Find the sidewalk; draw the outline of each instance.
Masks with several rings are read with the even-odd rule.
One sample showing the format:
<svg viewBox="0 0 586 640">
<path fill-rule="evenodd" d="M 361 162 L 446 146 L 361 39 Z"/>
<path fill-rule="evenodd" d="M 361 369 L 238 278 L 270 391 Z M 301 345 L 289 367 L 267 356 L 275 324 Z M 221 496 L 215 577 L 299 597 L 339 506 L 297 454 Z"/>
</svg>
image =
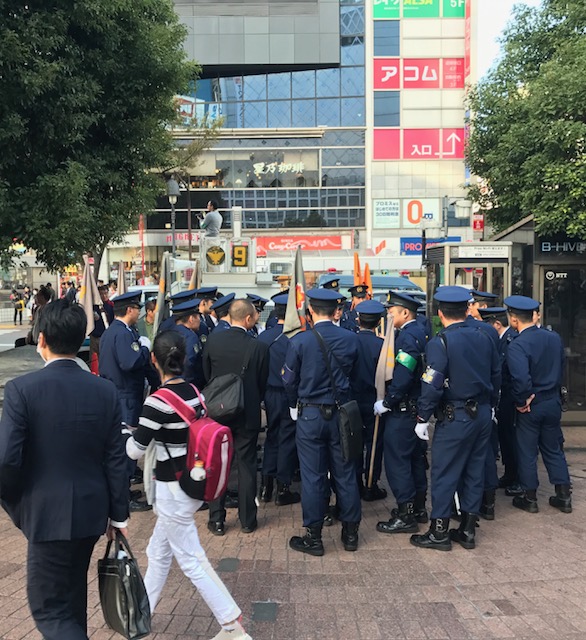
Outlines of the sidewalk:
<svg viewBox="0 0 586 640">
<path fill-rule="evenodd" d="M 516 510 L 500 491 L 497 501 L 497 519 L 493 522 L 481 521 L 476 549 L 469 552 L 456 545 L 451 553 L 420 550 L 410 545 L 408 535 L 386 536 L 375 532 L 376 521 L 388 518 L 392 500 L 365 504 L 358 552 L 346 553 L 341 546 L 339 524 L 323 531 L 326 554 L 320 559 L 290 551 L 287 539 L 301 531 L 300 505 L 278 508 L 273 504 L 260 506 L 258 531 L 251 535 L 241 534 L 234 509 L 228 512 L 226 537 L 214 538 L 206 529 L 207 511 L 196 516 L 203 546 L 244 612 L 246 624 L 254 640 L 346 640 L 514 638 L 532 640 L 583 640 L 586 636 L 586 546 L 583 539 L 586 526 L 586 449 L 567 452 L 574 486 L 574 514 L 562 514 L 548 506 L 549 486 L 543 473 L 539 494 L 540 514 L 532 515 Z M 2 513 L 0 517 L 0 637 L 7 640 L 39 639 L 28 611 L 25 587 L 25 540 Z M 174 564 L 154 619 L 153 640 L 209 640 L 219 629 L 199 595 Z M 96 561 L 106 548 L 103 539 L 98 545 L 90 570 L 89 633 L 94 640 L 119 638 L 104 627 L 97 594 Z M 130 527 L 130 539 L 142 569 L 146 568 L 145 548 L 155 520 L 151 512 L 134 514 Z"/>
</svg>

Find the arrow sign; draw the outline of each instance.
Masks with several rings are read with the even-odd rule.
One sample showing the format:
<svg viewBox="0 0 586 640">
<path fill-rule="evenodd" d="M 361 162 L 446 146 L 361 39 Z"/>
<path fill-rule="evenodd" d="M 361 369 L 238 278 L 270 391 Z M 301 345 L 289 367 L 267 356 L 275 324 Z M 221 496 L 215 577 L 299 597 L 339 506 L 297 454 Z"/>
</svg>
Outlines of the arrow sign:
<svg viewBox="0 0 586 640">
<path fill-rule="evenodd" d="M 442 129 L 442 157 L 448 159 L 464 159 L 464 128 L 459 129 Z"/>
</svg>

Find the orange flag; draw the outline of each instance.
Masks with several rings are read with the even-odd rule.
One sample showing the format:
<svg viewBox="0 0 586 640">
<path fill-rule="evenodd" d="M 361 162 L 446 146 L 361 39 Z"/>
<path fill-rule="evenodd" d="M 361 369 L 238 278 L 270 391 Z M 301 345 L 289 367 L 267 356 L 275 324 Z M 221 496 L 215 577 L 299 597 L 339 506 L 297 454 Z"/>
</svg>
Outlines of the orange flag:
<svg viewBox="0 0 586 640">
<path fill-rule="evenodd" d="M 354 252 L 354 285 L 358 285 L 363 284 L 359 257 L 358 252 Z"/>
<path fill-rule="evenodd" d="M 372 298 L 373 291 L 372 280 L 368 262 L 367 264 L 366 262 L 364 273 L 364 277 L 363 282 L 367 287 L 370 298 Z"/>
</svg>

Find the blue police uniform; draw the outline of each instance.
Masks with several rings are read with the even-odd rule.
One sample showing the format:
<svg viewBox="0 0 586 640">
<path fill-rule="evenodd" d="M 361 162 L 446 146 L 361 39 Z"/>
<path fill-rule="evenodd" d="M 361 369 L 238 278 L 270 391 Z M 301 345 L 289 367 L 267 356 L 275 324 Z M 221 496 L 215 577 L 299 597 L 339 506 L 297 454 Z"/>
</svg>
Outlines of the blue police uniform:
<svg viewBox="0 0 586 640">
<path fill-rule="evenodd" d="M 215 328 L 216 333 L 217 332 L 221 332 L 230 329 L 231 327 L 230 323 L 223 319 L 220 319 L 217 324 Z"/>
<path fill-rule="evenodd" d="M 347 540 L 347 534 L 355 536 L 356 546 L 352 549 L 344 542 L 346 550 L 353 550 L 357 547 L 358 525 L 361 518 L 361 503 L 354 462 L 343 460 L 339 433 L 337 403 L 347 402 L 350 396 L 350 379 L 354 374 L 359 349 L 357 335 L 337 327 L 330 320 L 317 322 L 314 329 L 299 333 L 289 340 L 285 364 L 281 373 L 290 407 L 299 406 L 300 413 L 297 422 L 296 441 L 301 471 L 303 524 L 308 527 L 308 535 L 319 535 L 319 543 L 321 547 L 321 531 L 329 493 L 327 475 L 329 471 L 335 483 L 338 505 L 343 526 L 343 540 Z M 310 302 L 315 299 L 329 303 L 340 297 L 333 291 L 317 289 L 308 291 Z M 328 355 L 338 394 L 336 398 L 316 333 L 320 333 L 329 351 Z M 295 537 L 289 542 L 293 548 L 304 551 L 298 543 L 305 539 Z"/>
<path fill-rule="evenodd" d="M 561 445 L 561 400 L 560 395 L 564 362 L 564 351 L 561 339 L 557 333 L 540 330 L 535 324 L 521 330 L 517 338 L 509 345 L 506 358 L 512 381 L 512 397 L 517 409 L 524 407 L 528 399 L 534 395 L 529 412 L 518 412 L 516 431 L 519 481 L 526 495 L 514 497 L 513 505 L 533 513 L 538 511 L 535 492 L 538 486 L 537 462 L 537 452 L 540 451 L 551 483 L 556 485 L 556 497 L 550 499 L 550 503 L 564 511 L 571 511 L 569 474 L 566 460 Z M 512 315 L 516 310 L 531 312 L 538 307 L 538 302 L 522 296 L 511 296 L 504 301 Z M 562 500 L 562 504 L 557 503 L 558 498 Z"/>
<path fill-rule="evenodd" d="M 161 333 L 165 331 L 174 330 L 176 325 L 176 317 L 170 316 L 161 322 L 158 329 L 157 334 Z"/>
<path fill-rule="evenodd" d="M 473 548 L 476 522 L 484 491 L 484 467 L 487 445 L 491 431 L 491 407 L 497 407 L 501 382 L 501 371 L 498 353 L 494 341 L 480 327 L 478 322 L 458 321 L 450 324 L 428 343 L 426 350 L 427 367 L 422 377 L 422 387 L 418 405 L 418 421 L 427 422 L 434 411 L 438 411 L 438 420 L 435 426 L 431 469 L 432 521 L 430 529 L 426 534 L 411 536 L 411 543 L 417 546 L 447 550 L 451 548 L 450 535 L 467 548 Z M 445 308 L 464 314 L 469 293 L 459 287 L 440 287 L 434 297 Z M 447 533 L 453 498 L 458 488 L 462 513 L 462 522 L 460 530 Z"/>
<path fill-rule="evenodd" d="M 178 321 L 174 326 L 174 330 L 180 334 L 185 340 L 186 355 L 185 359 L 183 375 L 185 380 L 200 389 L 205 386 L 205 378 L 203 373 L 202 354 L 202 346 L 198 336 L 194 331 Z M 197 299 L 174 306 L 173 311 L 175 317 L 179 316 L 184 313 L 196 313 L 199 303 Z"/>
<path fill-rule="evenodd" d="M 340 327 L 351 331 L 355 333 L 359 333 L 360 329 L 358 322 L 358 312 L 354 309 L 349 309 L 344 311 L 342 316 L 340 320 Z"/>
<path fill-rule="evenodd" d="M 235 293 L 230 293 L 226 295 L 221 297 L 212 304 L 211 309 L 213 311 L 218 315 L 225 315 L 223 312 L 228 310 L 230 305 L 235 298 Z M 219 319 L 214 331 L 221 332 L 231 328 L 230 323 L 222 318 L 223 319 Z M 222 313 L 218 312 L 222 311 Z"/>
</svg>

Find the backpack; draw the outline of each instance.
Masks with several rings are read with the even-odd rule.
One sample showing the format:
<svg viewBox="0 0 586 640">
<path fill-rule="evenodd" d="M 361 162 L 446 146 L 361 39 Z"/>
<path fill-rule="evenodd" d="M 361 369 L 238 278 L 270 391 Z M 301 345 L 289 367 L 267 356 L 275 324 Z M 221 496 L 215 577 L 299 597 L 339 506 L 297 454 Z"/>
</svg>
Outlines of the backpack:
<svg viewBox="0 0 586 640">
<path fill-rule="evenodd" d="M 169 388 L 161 388 L 152 394 L 162 400 L 172 408 L 188 425 L 187 455 L 185 468 L 175 472 L 181 487 L 188 496 L 199 500 L 212 501 L 220 498 L 222 494 L 226 491 L 233 453 L 233 440 L 231 430 L 207 416 L 207 407 L 196 386 L 192 385 L 206 414 L 198 418 L 195 410 Z M 203 460 L 206 476 L 204 480 L 198 481 L 191 479 L 190 472 L 194 467 L 197 460 Z M 169 458 L 172 459 L 165 444 Z"/>
</svg>

